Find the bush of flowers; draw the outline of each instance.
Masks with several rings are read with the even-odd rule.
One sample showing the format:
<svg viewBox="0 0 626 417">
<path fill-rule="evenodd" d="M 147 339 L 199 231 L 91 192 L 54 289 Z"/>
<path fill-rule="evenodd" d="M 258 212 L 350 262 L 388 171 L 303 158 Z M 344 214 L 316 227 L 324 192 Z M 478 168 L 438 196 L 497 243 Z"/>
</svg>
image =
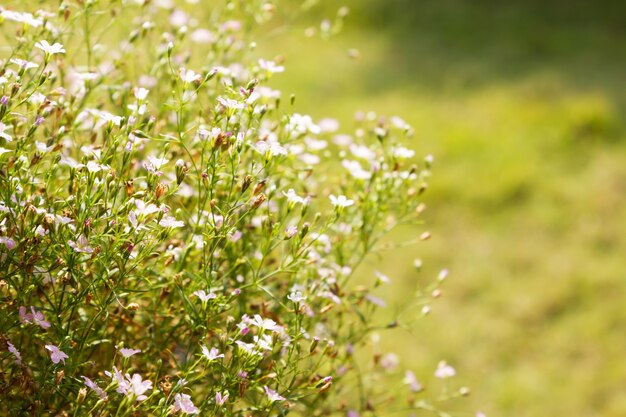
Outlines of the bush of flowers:
<svg viewBox="0 0 626 417">
<path fill-rule="evenodd" d="M 424 206 L 419 195 L 427 188 L 431 156 L 419 161 L 403 142 L 412 129 L 398 117 L 383 118 L 370 114 L 358 115 L 350 131 L 342 130 L 334 119 L 315 120 L 297 112 L 294 100 L 269 87 L 269 79 L 284 70 L 282 63 L 256 57 L 254 32 L 268 24 L 279 5 L 261 0 L 213 2 L 206 11 L 200 1 L 146 0 L 67 0 L 44 2 L 18 2 L 0 9 L 0 28 L 7 41 L 0 66 L 0 414 L 6 415 L 95 416 L 201 415 L 205 416 L 334 415 L 382 415 L 394 410 L 439 412 L 443 401 L 467 392 L 444 383 L 442 393 L 428 393 L 410 369 L 400 369 L 394 355 L 359 356 L 371 343 L 371 334 L 402 323 L 383 323 L 376 317 L 383 302 L 371 293 L 389 280 L 382 274 L 354 283 L 355 272 L 368 255 L 381 249 L 381 239 L 398 225 L 418 223 Z M 420 290 L 413 306 L 415 316 L 428 314 L 428 305 L 446 275 L 445 271 Z M 453 377 L 455 370 L 442 361 L 425 380 Z M 328 32 L 346 16 L 342 8 L 335 21 L 325 21 L 321 27 Z M 394 378 L 401 388 L 384 388 L 383 378 Z"/>
</svg>

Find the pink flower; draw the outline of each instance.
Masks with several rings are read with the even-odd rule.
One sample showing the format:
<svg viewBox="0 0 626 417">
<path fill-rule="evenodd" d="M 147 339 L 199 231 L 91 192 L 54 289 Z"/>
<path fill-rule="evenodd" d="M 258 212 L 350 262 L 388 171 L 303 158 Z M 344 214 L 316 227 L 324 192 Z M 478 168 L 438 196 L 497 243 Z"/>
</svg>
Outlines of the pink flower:
<svg viewBox="0 0 626 417">
<path fill-rule="evenodd" d="M 286 399 L 280 395 L 275 391 L 266 386 L 264 386 L 264 390 L 270 401 L 270 402 L 279 401 L 283 401 Z"/>
<path fill-rule="evenodd" d="M 75 242 L 71 240 L 68 241 L 68 245 L 73 248 L 76 252 L 83 253 L 93 253 L 94 250 L 90 247 L 89 248 L 89 243 L 87 239 L 84 235 L 80 234 L 76 241 L 77 242 Z"/>
<path fill-rule="evenodd" d="M 116 345 L 116 347 L 120 353 L 124 358 L 128 358 L 136 354 L 141 352 L 142 351 L 138 349 L 126 348 L 118 348 Z"/>
<path fill-rule="evenodd" d="M 53 363 L 58 364 L 61 360 L 65 365 L 65 359 L 69 358 L 69 356 L 67 355 L 56 346 L 54 345 L 45 345 L 45 348 L 51 352 L 50 357 Z"/>
<path fill-rule="evenodd" d="M 15 248 L 16 244 L 15 240 L 11 239 L 13 238 L 4 237 L 0 237 L 0 244 L 4 244 L 8 250 L 11 250 Z"/>
<path fill-rule="evenodd" d="M 285 233 L 286 237 L 290 239 L 298 233 L 298 230 L 297 226 L 293 225 L 292 225 L 285 230 Z"/>
<path fill-rule="evenodd" d="M 15 356 L 15 363 L 19 365 L 22 363 L 21 360 L 21 355 L 20 353 L 10 341 L 7 341 L 8 350 Z"/>
<path fill-rule="evenodd" d="M 108 399 L 108 395 L 94 382 L 90 379 L 84 376 L 82 376 L 83 379 L 86 386 L 93 390 L 100 398 L 101 400 L 105 401 Z"/>
<path fill-rule="evenodd" d="M 110 377 L 116 382 L 118 386 L 116 392 L 129 396 L 134 395 L 137 402 L 143 401 L 149 397 L 143 394 L 147 391 L 152 389 L 152 382 L 148 380 L 143 381 L 141 375 L 134 373 L 132 377 L 128 374 L 123 375 L 116 367 L 113 367 L 113 373 L 106 371 L 105 374 Z"/>
<path fill-rule="evenodd" d="M 176 412 L 180 411 L 185 414 L 194 415 L 192 414 L 197 414 L 201 411 L 193 404 L 190 395 L 184 394 L 176 394 L 174 398 L 174 404 L 171 411 Z"/>
<path fill-rule="evenodd" d="M 222 405 L 227 401 L 229 397 L 229 394 L 226 390 L 224 393 L 216 392 L 215 399 L 217 405 Z"/>
<path fill-rule="evenodd" d="M 454 368 L 449 365 L 448 365 L 446 361 L 440 361 L 438 365 L 437 369 L 435 373 L 435 377 L 442 379 L 446 379 L 455 376 L 456 372 Z"/>
<path fill-rule="evenodd" d="M 49 322 L 45 320 L 44 314 L 40 312 L 35 310 L 33 306 L 30 307 L 31 313 L 26 313 L 26 309 L 23 305 L 19 309 L 19 318 L 22 323 L 33 324 L 38 324 L 41 328 L 46 329 L 51 326 Z"/>
<path fill-rule="evenodd" d="M 31 306 L 32 319 L 34 323 L 38 325 L 42 328 L 45 329 L 49 328 L 51 326 L 49 322 L 45 320 L 44 314 L 40 312 L 35 310 L 33 306 Z"/>
<path fill-rule="evenodd" d="M 405 379 L 404 377 L 403 383 L 409 386 L 409 389 L 413 392 L 418 392 L 422 390 L 423 388 L 422 386 L 416 378 L 414 373 L 412 371 L 408 370 L 407 370 L 405 374 Z"/>
</svg>

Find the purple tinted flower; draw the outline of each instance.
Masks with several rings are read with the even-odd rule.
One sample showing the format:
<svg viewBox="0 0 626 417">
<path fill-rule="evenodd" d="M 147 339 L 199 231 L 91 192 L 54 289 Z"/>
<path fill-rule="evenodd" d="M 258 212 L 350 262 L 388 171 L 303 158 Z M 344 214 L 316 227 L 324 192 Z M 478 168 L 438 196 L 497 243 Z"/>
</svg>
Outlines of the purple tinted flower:
<svg viewBox="0 0 626 417">
<path fill-rule="evenodd" d="M 228 400 L 229 396 L 229 395 L 228 391 L 223 392 L 225 393 L 216 392 L 215 399 L 217 405 L 222 405 Z"/>
<path fill-rule="evenodd" d="M 437 369 L 435 373 L 435 377 L 442 379 L 446 379 L 455 376 L 456 372 L 454 368 L 449 365 L 444 361 L 440 361 L 438 365 Z"/>
<path fill-rule="evenodd" d="M 101 400 L 105 401 L 108 399 L 108 395 L 94 382 L 90 379 L 84 376 L 82 376 L 83 379 L 86 386 L 93 390 L 100 398 Z"/>
<path fill-rule="evenodd" d="M 214 360 L 218 358 L 223 358 L 225 354 L 220 354 L 217 348 L 213 347 L 209 350 L 206 346 L 202 346 L 202 353 L 205 358 L 206 358 L 210 361 Z"/>
<path fill-rule="evenodd" d="M 120 353 L 124 358 L 128 358 L 136 354 L 141 352 L 141 350 L 140 349 L 124 348 L 118 348 L 118 350 Z"/>
<path fill-rule="evenodd" d="M 15 356 L 15 363 L 19 365 L 22 363 L 21 360 L 21 355 L 20 353 L 10 341 L 7 341 L 8 350 Z"/>
<path fill-rule="evenodd" d="M 184 394 L 175 394 L 174 400 L 174 404 L 172 408 L 172 412 L 177 412 L 179 411 L 185 414 L 192 415 L 197 414 L 201 411 L 193 404 L 190 395 Z"/>
<path fill-rule="evenodd" d="M 263 386 L 264 390 L 270 402 L 280 401 L 284 401 L 286 399 L 280 395 L 275 391 L 266 386 Z"/>
<path fill-rule="evenodd" d="M 65 359 L 69 358 L 69 356 L 67 355 L 56 346 L 54 345 L 45 345 L 45 348 L 50 351 L 50 357 L 53 363 L 58 364 L 61 360 L 65 365 Z"/>
</svg>

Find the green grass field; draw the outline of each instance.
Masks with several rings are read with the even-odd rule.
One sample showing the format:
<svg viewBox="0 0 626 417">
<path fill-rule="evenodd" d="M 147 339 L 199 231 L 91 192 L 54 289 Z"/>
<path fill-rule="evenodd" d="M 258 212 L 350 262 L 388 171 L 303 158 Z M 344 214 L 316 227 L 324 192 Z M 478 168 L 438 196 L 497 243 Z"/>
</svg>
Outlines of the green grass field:
<svg viewBox="0 0 626 417">
<path fill-rule="evenodd" d="M 626 363 L 623 359 L 626 348 L 626 280 L 624 256 L 626 252 L 626 132 L 624 118 L 626 111 L 626 3 L 621 2 L 459 1 L 353 1 L 344 33 L 329 42 L 305 38 L 299 25 L 289 33 L 259 41 L 267 53 L 284 53 L 288 72 L 276 78 L 276 85 L 297 95 L 297 110 L 319 117 L 338 114 L 348 125 L 356 109 L 401 115 L 416 128 L 412 147 L 422 154 L 433 153 L 437 160 L 428 196 L 427 226 L 434 234 L 433 240 L 387 253 L 376 266 L 395 281 L 381 296 L 401 302 L 417 280 L 434 276 L 442 266 L 450 267 L 451 274 L 442 299 L 433 304 L 433 315 L 418 324 L 411 335 L 402 330 L 382 336 L 394 350 L 416 360 L 405 364 L 423 373 L 432 373 L 431 365 L 444 357 L 457 367 L 460 382 L 474 388 L 470 402 L 489 416 L 522 416 L 614 417 L 626 415 Z M 411 259 L 424 258 L 425 268 L 416 275 Z M 408 238 L 422 230 L 402 230 L 397 237 Z M 361 51 L 356 61 L 347 56 L 351 47 Z M 398 346 L 398 336 L 407 343 Z"/>
</svg>

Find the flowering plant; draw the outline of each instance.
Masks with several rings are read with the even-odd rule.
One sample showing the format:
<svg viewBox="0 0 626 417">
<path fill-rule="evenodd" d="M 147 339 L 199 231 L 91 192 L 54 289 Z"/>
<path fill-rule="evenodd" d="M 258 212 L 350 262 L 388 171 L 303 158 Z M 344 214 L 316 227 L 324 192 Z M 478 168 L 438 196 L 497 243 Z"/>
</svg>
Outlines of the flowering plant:
<svg viewBox="0 0 626 417">
<path fill-rule="evenodd" d="M 362 372 L 356 353 L 379 326 L 375 316 L 382 303 L 371 291 L 389 279 L 380 273 L 372 287 L 354 286 L 354 273 L 370 253 L 380 250 L 380 239 L 398 225 L 418 223 L 424 207 L 419 196 L 427 187 L 431 157 L 417 164 L 413 152 L 402 145 L 413 129 L 398 117 L 358 116 L 353 133 L 339 133 L 337 121 L 298 114 L 268 83 L 272 76 L 285 70 L 281 63 L 253 57 L 253 32 L 271 18 L 276 6 L 267 1 L 229 2 L 203 19 L 192 17 L 190 8 L 167 1 L 61 1 L 59 8 L 33 11 L 0 9 L 1 30 L 15 34 L 9 55 L 0 63 L 0 358 L 0 413 L 41 415 L 319 415 L 367 413 L 393 393 L 377 390 L 375 378 Z M 454 390 L 433 401 L 421 394 L 422 386 L 410 369 L 399 373 L 404 379 L 406 400 L 398 409 L 439 410 L 439 400 L 461 395 Z M 417 314 L 428 314 L 427 301 L 444 277 L 444 273 L 416 299 Z M 391 356 L 372 364 L 379 373 L 397 372 Z M 453 376 L 455 370 L 443 362 L 435 372 L 442 378 Z"/>
</svg>

